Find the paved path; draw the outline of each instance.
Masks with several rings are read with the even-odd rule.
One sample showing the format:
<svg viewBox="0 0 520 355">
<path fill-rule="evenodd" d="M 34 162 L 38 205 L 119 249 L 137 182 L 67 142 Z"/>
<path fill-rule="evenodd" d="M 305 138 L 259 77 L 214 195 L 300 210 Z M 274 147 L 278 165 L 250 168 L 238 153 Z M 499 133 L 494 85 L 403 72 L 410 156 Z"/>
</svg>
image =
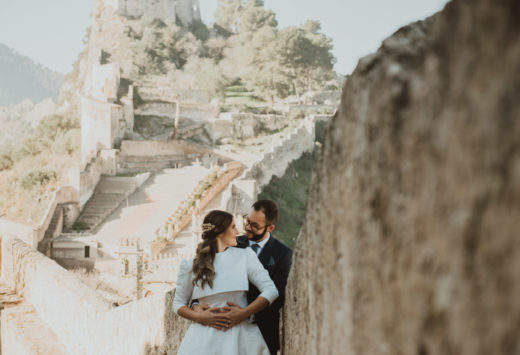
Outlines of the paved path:
<svg viewBox="0 0 520 355">
<path fill-rule="evenodd" d="M 110 215 L 98 231 L 89 238 L 100 241 L 105 246 L 118 246 L 121 238 L 141 238 L 142 246 L 156 239 L 155 231 L 163 225 L 168 217 L 173 213 L 181 201 L 185 200 L 200 180 L 204 178 L 211 170 L 203 167 L 185 167 L 177 169 L 166 169 L 154 174 L 128 198 L 128 204 L 125 203 Z"/>
</svg>

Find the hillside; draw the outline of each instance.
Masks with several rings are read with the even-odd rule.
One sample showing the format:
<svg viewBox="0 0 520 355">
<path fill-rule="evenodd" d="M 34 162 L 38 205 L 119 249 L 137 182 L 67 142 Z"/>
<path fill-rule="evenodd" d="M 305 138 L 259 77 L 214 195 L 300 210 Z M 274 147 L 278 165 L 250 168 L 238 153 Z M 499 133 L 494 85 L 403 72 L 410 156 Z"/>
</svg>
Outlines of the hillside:
<svg viewBox="0 0 520 355">
<path fill-rule="evenodd" d="M 34 102 L 38 102 L 49 97 L 56 101 L 58 97 L 60 87 L 63 80 L 63 76 L 44 67 L 34 62 L 29 58 L 21 55 L 12 49 L 3 44 L 0 44 L 0 106 L 4 106 L 16 104 L 25 99 L 29 99 Z"/>
</svg>

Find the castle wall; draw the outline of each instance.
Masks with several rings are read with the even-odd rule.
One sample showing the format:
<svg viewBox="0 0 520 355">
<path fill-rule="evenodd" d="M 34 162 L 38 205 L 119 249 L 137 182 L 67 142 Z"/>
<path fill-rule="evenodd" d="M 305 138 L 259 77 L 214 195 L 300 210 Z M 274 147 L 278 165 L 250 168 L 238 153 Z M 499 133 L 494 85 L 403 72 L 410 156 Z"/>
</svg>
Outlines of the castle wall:
<svg viewBox="0 0 520 355">
<path fill-rule="evenodd" d="M 185 154 L 184 148 L 185 144 L 175 141 L 130 141 L 124 140 L 121 145 L 121 151 L 120 155 L 137 156 L 162 155 L 167 156 L 171 155 L 180 156 L 184 156 Z"/>
<path fill-rule="evenodd" d="M 448 3 L 441 13 L 425 21 L 406 26 L 384 41 L 378 52 L 362 59 L 345 84 L 338 112 L 330 124 L 314 171 L 303 229 L 296 246 L 287 288 L 283 354 L 424 355 L 428 354 L 461 355 L 520 354 L 520 245 L 518 237 L 520 222 L 520 106 L 517 99 L 520 82 L 520 26 L 518 20 L 519 3 L 515 0 L 455 0 Z"/>
<path fill-rule="evenodd" d="M 115 175 L 117 172 L 117 150 L 113 149 L 102 149 L 95 158 L 91 159 L 89 165 L 80 173 L 80 185 L 81 187 L 79 200 L 81 210 L 83 207 L 93 194 L 96 187 L 100 179 L 101 175 Z"/>
<path fill-rule="evenodd" d="M 288 123 L 288 121 L 286 117 L 282 115 L 263 115 L 248 113 L 222 113 L 218 118 L 207 120 L 207 132 L 213 141 L 217 141 L 223 138 L 248 138 L 256 136 L 261 133 L 266 132 L 276 132 L 286 127 Z"/>
<path fill-rule="evenodd" d="M 208 94 L 202 90 L 185 90 L 162 86 L 160 87 L 154 87 L 140 86 L 136 88 L 139 97 L 146 102 L 156 102 L 158 101 L 175 103 L 178 98 L 183 103 L 208 104 L 209 100 Z"/>
<path fill-rule="evenodd" d="M 315 132 L 315 124 L 313 119 L 307 118 L 300 123 L 299 127 L 294 130 L 268 152 L 264 154 L 252 165 L 244 172 L 240 178 L 232 182 L 228 188 L 224 191 L 222 199 L 224 208 L 229 211 L 237 211 L 237 213 L 242 214 L 249 212 L 251 205 L 255 201 L 263 186 L 267 185 L 273 176 L 282 176 L 290 163 L 294 160 L 299 158 L 304 152 L 308 152 L 314 150 Z"/>
<path fill-rule="evenodd" d="M 177 0 L 176 4 L 176 8 L 177 14 L 179 18 L 184 26 L 188 26 L 192 21 L 196 20 L 201 21 L 200 10 L 198 0 Z"/>
<path fill-rule="evenodd" d="M 208 104 L 188 104 L 180 102 L 180 119 L 188 119 L 200 123 L 205 122 L 209 119 L 216 117 L 218 114 L 218 110 L 215 106 Z M 173 124 L 176 112 L 176 103 L 160 102 L 148 102 L 136 108 L 135 115 L 144 116 L 154 116 L 170 118 Z"/>
<path fill-rule="evenodd" d="M 112 149 L 113 139 L 113 126 L 111 114 L 112 114 L 112 104 L 109 104 L 85 98 L 82 99 L 81 130 L 82 139 L 81 142 L 81 170 L 84 170 L 86 165 L 92 159 L 96 157 L 98 152 L 102 149 Z"/>
<path fill-rule="evenodd" d="M 18 239 L 2 238 L 2 281 L 17 290 L 17 294 L 23 294 L 25 301 L 31 305 L 57 336 L 69 354 L 126 354 L 130 355 L 176 353 L 189 323 L 172 312 L 173 292 L 149 297 L 115 308 L 97 293 L 79 281 L 76 277 Z M 2 315 L 2 325 L 9 329 L 14 328 L 5 322 L 16 320 L 6 318 Z M 7 349 L 6 354 L 13 354 L 16 349 L 10 349 L 8 344 L 2 344 L 3 350 Z M 14 342 L 12 346 L 18 346 L 19 342 Z"/>
<path fill-rule="evenodd" d="M 110 63 L 108 64 L 94 64 L 92 67 L 83 91 L 86 96 L 98 100 L 108 102 L 115 102 L 117 99 L 118 90 L 120 82 L 120 68 L 118 63 Z"/>
<path fill-rule="evenodd" d="M 83 342 L 89 342 L 84 337 L 85 325 L 102 313 L 111 309 L 111 305 L 95 292 L 79 281 L 76 277 L 59 266 L 55 262 L 41 254 L 17 238 L 2 238 L 2 282 L 8 285 L 19 294 L 23 294 L 24 300 L 32 305 L 42 318 L 58 336 L 61 341 L 71 353 L 80 353 L 75 351 L 74 345 Z"/>
<path fill-rule="evenodd" d="M 148 0 L 144 1 L 136 0 L 118 0 L 117 5 L 117 11 L 119 15 L 134 18 L 138 18 L 144 15 L 148 15 L 166 21 L 175 21 L 176 16 L 175 1 L 173 0 Z"/>
</svg>

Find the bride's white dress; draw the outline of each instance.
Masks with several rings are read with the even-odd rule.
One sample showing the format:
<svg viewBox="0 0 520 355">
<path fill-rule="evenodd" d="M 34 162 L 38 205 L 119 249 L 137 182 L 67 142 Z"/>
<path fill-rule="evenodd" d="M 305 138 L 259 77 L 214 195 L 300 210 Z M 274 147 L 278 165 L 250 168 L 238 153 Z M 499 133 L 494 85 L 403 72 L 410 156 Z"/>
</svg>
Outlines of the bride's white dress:
<svg viewBox="0 0 520 355">
<path fill-rule="evenodd" d="M 246 293 L 248 289 L 248 282 L 251 281 L 261 292 L 260 296 L 266 298 L 271 304 L 279 295 L 273 282 L 253 251 L 249 248 L 243 249 L 229 247 L 226 251 L 216 254 L 214 265 L 215 269 L 214 288 L 207 286 L 202 289 L 199 285 L 193 286 L 192 281 L 194 276 L 191 271 L 193 259 L 182 261 L 179 273 L 173 306 L 176 313 L 183 306 L 187 306 L 191 299 L 198 299 L 200 303 L 206 303 L 213 307 L 222 307 L 227 306 L 226 302 L 233 302 L 243 307 L 247 306 Z M 269 355 L 269 351 L 257 325 L 250 323 L 246 320 L 225 332 L 193 322 L 184 337 L 178 352 L 179 355 L 192 355 L 199 354 L 210 355 L 214 354 L 239 355 Z"/>
</svg>

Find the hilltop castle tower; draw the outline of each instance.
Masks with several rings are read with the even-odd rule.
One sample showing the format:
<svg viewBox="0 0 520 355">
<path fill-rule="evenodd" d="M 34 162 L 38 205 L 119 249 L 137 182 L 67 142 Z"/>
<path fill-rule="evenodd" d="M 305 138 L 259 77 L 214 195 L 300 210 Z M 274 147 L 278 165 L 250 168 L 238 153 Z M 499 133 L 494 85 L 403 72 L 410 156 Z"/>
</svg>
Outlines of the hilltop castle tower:
<svg viewBox="0 0 520 355">
<path fill-rule="evenodd" d="M 192 21 L 201 19 L 200 13 L 199 2 L 198 0 L 106 0 L 105 4 L 115 9 L 119 15 L 131 18 L 138 18 L 144 15 L 150 15 L 164 21 L 174 21 L 178 18 L 184 26 L 188 26 Z"/>
</svg>

